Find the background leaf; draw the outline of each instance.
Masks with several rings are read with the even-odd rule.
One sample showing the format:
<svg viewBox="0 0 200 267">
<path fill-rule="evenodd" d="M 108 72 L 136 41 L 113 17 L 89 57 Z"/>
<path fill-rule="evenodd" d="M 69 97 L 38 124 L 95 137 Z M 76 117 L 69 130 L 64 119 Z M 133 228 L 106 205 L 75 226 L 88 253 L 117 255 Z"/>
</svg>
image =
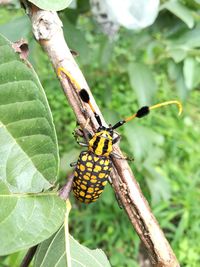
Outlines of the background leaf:
<svg viewBox="0 0 200 267">
<path fill-rule="evenodd" d="M 188 57 L 184 60 L 183 71 L 186 87 L 189 89 L 192 89 L 198 85 L 200 81 L 200 75 L 199 77 L 200 69 L 200 63 L 195 60 L 195 59 L 191 57 Z"/>
<path fill-rule="evenodd" d="M 137 96 L 137 99 L 139 103 L 139 105 L 147 105 L 151 104 L 153 96 L 154 95 L 157 88 L 156 89 L 156 84 L 152 73 L 150 69 L 145 65 L 141 63 L 136 63 L 134 62 L 129 64 L 128 68 L 128 72 L 131 85 L 135 92 Z"/>
<path fill-rule="evenodd" d="M 72 1 L 73 0 L 56 0 L 58 1 L 52 0 L 29 0 L 29 2 L 31 2 L 37 6 L 38 7 L 45 10 L 54 11 L 58 11 L 64 9 L 68 7 Z"/>
<path fill-rule="evenodd" d="M 185 6 L 181 3 L 177 1 L 168 1 L 161 7 L 164 8 L 165 8 L 178 17 L 184 22 L 186 23 L 189 28 L 192 28 L 194 25 L 194 19 L 191 10 Z"/>
<path fill-rule="evenodd" d="M 0 26 L 0 33 L 5 36 L 10 40 L 14 42 L 22 38 L 27 38 L 31 31 L 31 25 L 30 21 L 27 16 L 22 16 L 13 19 L 7 23 L 4 24 Z"/>
<path fill-rule="evenodd" d="M 66 257 L 65 250 L 65 239 L 64 228 L 62 227 L 54 236 L 45 241 L 38 247 L 37 252 L 35 258 L 34 267 L 47 267 L 45 266 L 52 267 L 56 266 L 59 267 L 67 267 Z M 83 266 L 88 267 L 111 267 L 105 255 L 102 250 L 98 249 L 94 250 L 91 250 L 84 246 L 79 244 L 74 238 L 70 236 L 70 246 L 72 262 L 72 267 L 79 267 Z"/>
</svg>

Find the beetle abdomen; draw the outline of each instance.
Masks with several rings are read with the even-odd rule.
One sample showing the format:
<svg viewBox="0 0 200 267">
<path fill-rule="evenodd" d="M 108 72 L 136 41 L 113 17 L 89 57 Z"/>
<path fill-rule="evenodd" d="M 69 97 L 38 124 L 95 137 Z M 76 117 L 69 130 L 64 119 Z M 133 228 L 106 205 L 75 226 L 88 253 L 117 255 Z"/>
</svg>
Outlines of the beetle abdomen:
<svg viewBox="0 0 200 267">
<path fill-rule="evenodd" d="M 98 156 L 90 152 L 81 152 L 74 173 L 73 190 L 74 194 L 78 200 L 82 202 L 87 203 L 95 202 L 99 197 L 103 191 L 104 188 L 107 183 L 108 179 L 111 169 L 111 162 L 109 158 L 110 157 Z"/>
</svg>

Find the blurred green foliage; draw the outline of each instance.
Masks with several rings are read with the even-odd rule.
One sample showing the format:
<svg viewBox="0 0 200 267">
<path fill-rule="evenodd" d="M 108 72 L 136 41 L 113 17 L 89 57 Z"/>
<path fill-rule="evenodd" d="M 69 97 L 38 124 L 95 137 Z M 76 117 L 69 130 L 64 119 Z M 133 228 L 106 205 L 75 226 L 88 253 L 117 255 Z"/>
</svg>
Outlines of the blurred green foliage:
<svg viewBox="0 0 200 267">
<path fill-rule="evenodd" d="M 182 266 L 189 267 L 198 267 L 200 262 L 200 172 L 199 168 L 200 156 L 199 152 L 200 114 L 199 74 L 200 66 L 200 8 L 199 1 L 177 1 L 175 7 L 167 1 L 162 1 L 163 5 L 156 21 L 152 26 L 137 33 L 121 29 L 116 39 L 111 41 L 101 33 L 90 12 L 88 1 L 78 1 L 77 9 L 68 9 L 59 13 L 64 25 L 65 36 L 70 48 L 80 53 L 77 60 L 107 121 L 113 123 L 135 112 L 140 105 L 160 102 L 172 99 L 182 99 L 184 111 L 182 117 L 177 117 L 177 108 L 172 106 L 152 112 L 150 116 L 139 121 L 131 122 L 119 130 L 122 136 L 121 147 L 126 154 L 133 156 L 135 160 L 131 166 L 144 194 L 150 203 L 154 213 L 171 244 Z M 138 266 L 138 255 L 140 248 L 140 242 L 123 211 L 119 208 L 112 190 L 108 184 L 101 198 L 97 203 L 86 206 L 77 203 L 71 196 L 73 203 L 73 209 L 71 213 L 71 234 L 83 244 L 91 248 L 101 247 L 108 256 L 112 266 L 121 267 L 131 267 Z M 46 55 L 34 40 L 30 30 L 30 25 L 22 10 L 15 10 L 3 7 L 0 11 L 0 31 L 13 41 L 23 37 L 28 38 L 30 46 L 30 60 L 34 66 L 45 89 L 51 107 L 58 136 L 61 161 L 60 183 L 64 183 L 67 173 L 73 172 L 68 163 L 75 160 L 81 150 L 73 139 L 72 132 L 76 126 L 76 119 L 64 96 Z M 17 257 L 12 255 L 4 258 L 1 266 L 19 266 L 12 261 Z"/>
</svg>

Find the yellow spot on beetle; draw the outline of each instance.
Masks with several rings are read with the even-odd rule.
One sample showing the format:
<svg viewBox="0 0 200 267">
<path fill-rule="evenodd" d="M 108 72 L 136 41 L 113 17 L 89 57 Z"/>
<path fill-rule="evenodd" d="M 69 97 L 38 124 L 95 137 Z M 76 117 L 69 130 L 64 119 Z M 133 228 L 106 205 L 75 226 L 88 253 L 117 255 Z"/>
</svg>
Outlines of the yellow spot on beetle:
<svg viewBox="0 0 200 267">
<path fill-rule="evenodd" d="M 93 175 L 92 174 L 91 179 L 96 179 L 96 177 L 97 176 Z"/>
<path fill-rule="evenodd" d="M 86 185 L 87 183 L 87 181 L 82 181 L 82 183 Z"/>
<path fill-rule="evenodd" d="M 80 190 L 80 194 L 79 192 L 80 196 L 84 196 L 83 197 L 85 196 L 85 192 L 81 191 Z"/>
<path fill-rule="evenodd" d="M 101 166 L 97 166 L 99 165 L 95 166 L 94 171 L 94 172 L 98 172 L 101 171 L 102 167 L 101 169 Z"/>
<path fill-rule="evenodd" d="M 86 165 L 88 167 L 92 167 L 92 163 L 91 162 L 87 162 Z"/>
<path fill-rule="evenodd" d="M 98 177 L 100 178 L 104 178 L 105 177 L 105 173 L 99 173 Z"/>
<path fill-rule="evenodd" d="M 108 170 L 108 166 L 104 166 L 103 168 L 104 170 Z"/>
<path fill-rule="evenodd" d="M 82 161 L 86 161 L 87 159 L 87 155 L 83 155 L 85 156 L 82 156 Z"/>
<path fill-rule="evenodd" d="M 84 197 L 89 198 L 93 197 L 92 196 L 88 194 Z"/>
<path fill-rule="evenodd" d="M 104 191 L 102 190 L 100 190 L 96 193 L 100 194 Z"/>
<path fill-rule="evenodd" d="M 95 179 L 91 179 L 91 183 L 96 183 L 98 181 Z"/>
<path fill-rule="evenodd" d="M 87 175 L 83 175 L 83 177 L 85 180 L 89 180 L 90 179 Z"/>
<path fill-rule="evenodd" d="M 101 185 L 105 186 L 107 183 L 107 181 L 105 181 L 101 183 L 103 184 Z"/>
<path fill-rule="evenodd" d="M 86 190 L 88 188 L 84 185 L 82 184 L 80 185 L 81 189 Z"/>
<path fill-rule="evenodd" d="M 94 191 L 94 189 L 90 187 L 90 189 L 89 187 L 87 191 L 90 193 L 93 193 Z"/>
<path fill-rule="evenodd" d="M 100 160 L 100 164 L 103 165 L 104 164 L 104 160 Z"/>
<path fill-rule="evenodd" d="M 83 171 L 85 170 L 85 166 L 81 164 L 80 166 L 80 170 Z"/>
<path fill-rule="evenodd" d="M 90 154 L 88 157 L 89 162 L 90 161 L 92 160 L 92 156 Z"/>
<path fill-rule="evenodd" d="M 94 161 L 97 162 L 99 159 L 99 157 L 94 157 Z"/>
</svg>

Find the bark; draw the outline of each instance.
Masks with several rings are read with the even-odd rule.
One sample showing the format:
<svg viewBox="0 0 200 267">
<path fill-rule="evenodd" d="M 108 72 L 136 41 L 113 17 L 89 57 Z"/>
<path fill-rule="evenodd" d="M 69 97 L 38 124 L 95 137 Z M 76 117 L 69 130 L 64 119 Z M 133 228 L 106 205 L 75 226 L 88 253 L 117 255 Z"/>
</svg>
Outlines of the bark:
<svg viewBox="0 0 200 267">
<path fill-rule="evenodd" d="M 174 267 L 178 267 L 179 264 L 170 246 L 150 209 L 149 205 L 144 197 L 138 184 L 128 164 L 125 160 L 120 160 L 113 157 L 113 170 L 111 175 L 114 190 L 118 196 L 132 224 L 146 248 L 153 266 Z M 32 22 L 33 32 L 36 39 L 39 42 L 46 52 L 56 72 L 58 67 L 62 67 L 71 73 L 72 77 L 76 80 L 81 87 L 86 89 L 90 94 L 92 103 L 96 111 L 101 117 L 103 123 L 105 123 L 99 109 L 96 104 L 83 75 L 75 61 L 68 47 L 63 35 L 62 24 L 56 12 L 47 11 L 41 10 L 30 4 L 28 6 L 26 1 L 22 1 Z M 80 125 L 84 126 L 89 115 L 91 120 L 88 126 L 90 130 L 94 132 L 98 126 L 91 111 L 88 106 L 81 102 L 75 87 L 70 84 L 64 74 L 61 82 L 62 88 L 75 114 Z M 116 144 L 113 149 L 115 153 L 122 155 L 121 151 Z M 84 57 L 88 55 L 80 55 Z"/>
</svg>

